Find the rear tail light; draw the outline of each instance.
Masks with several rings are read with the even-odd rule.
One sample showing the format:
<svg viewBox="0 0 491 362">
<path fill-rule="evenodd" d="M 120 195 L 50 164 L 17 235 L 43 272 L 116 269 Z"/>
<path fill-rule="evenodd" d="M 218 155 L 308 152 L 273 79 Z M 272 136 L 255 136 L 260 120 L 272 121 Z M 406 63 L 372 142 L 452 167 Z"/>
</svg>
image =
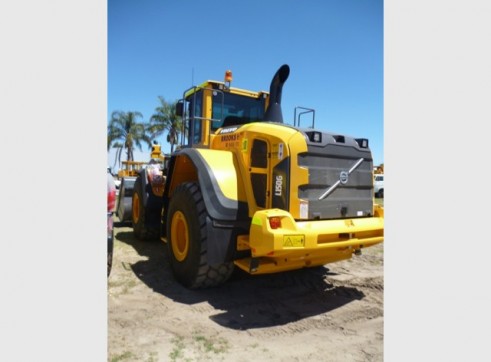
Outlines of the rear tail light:
<svg viewBox="0 0 491 362">
<path fill-rule="evenodd" d="M 107 182 L 107 202 L 108 212 L 112 212 L 114 210 L 116 202 L 116 187 L 112 177 L 109 173 L 108 175 Z"/>
<path fill-rule="evenodd" d="M 272 217 L 270 218 L 269 219 L 269 224 L 271 228 L 272 229 L 276 229 L 281 228 L 281 218 L 279 217 Z"/>
<path fill-rule="evenodd" d="M 116 190 L 114 189 L 108 191 L 107 200 L 108 208 L 108 212 L 112 212 L 115 206 L 116 200 Z"/>
</svg>

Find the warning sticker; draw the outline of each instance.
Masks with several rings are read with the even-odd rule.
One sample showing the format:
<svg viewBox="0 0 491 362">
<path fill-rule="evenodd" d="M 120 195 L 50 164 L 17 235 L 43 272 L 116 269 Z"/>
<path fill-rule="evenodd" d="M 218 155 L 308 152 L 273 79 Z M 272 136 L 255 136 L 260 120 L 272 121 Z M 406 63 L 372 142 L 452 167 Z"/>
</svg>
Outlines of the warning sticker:
<svg viewBox="0 0 491 362">
<path fill-rule="evenodd" d="M 307 202 L 300 202 L 300 218 L 303 219 L 307 219 L 308 217 L 308 210 L 309 206 Z"/>
<path fill-rule="evenodd" d="M 286 247 L 301 247 L 305 246 L 305 236 L 303 235 L 285 235 L 283 238 L 283 246 Z"/>
</svg>

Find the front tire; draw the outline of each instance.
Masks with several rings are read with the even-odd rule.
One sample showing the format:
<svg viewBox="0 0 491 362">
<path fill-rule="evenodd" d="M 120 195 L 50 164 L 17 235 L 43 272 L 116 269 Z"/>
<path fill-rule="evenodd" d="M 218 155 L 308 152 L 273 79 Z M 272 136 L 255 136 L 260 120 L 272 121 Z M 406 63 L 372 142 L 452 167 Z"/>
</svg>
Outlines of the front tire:
<svg viewBox="0 0 491 362">
<path fill-rule="evenodd" d="M 208 264 L 208 244 L 214 240 L 208 240 L 207 233 L 207 213 L 201 192 L 197 184 L 189 182 L 177 186 L 170 201 L 166 225 L 167 225 L 168 248 L 171 265 L 175 278 L 184 286 L 191 289 L 205 288 L 220 285 L 229 279 L 234 267 L 232 261 L 212 266 Z"/>
</svg>

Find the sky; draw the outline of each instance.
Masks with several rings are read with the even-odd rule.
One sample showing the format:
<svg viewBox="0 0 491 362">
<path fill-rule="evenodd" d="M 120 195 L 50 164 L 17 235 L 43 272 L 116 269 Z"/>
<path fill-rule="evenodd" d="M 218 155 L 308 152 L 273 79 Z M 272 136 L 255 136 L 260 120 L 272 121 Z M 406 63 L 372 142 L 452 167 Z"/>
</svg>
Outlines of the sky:
<svg viewBox="0 0 491 362">
<path fill-rule="evenodd" d="M 368 139 L 375 166 L 384 162 L 383 66 L 383 0 L 315 0 L 307 2 L 284 0 L 230 2 L 225 0 L 209 1 L 161 1 L 108 0 L 107 53 L 108 59 L 107 74 L 108 78 L 107 119 L 109 123 L 113 111 L 138 111 L 144 116 L 138 120 L 147 123 L 159 104 L 159 95 L 171 102 L 180 99 L 187 88 L 209 80 L 223 80 L 225 71 L 229 69 L 233 72 L 232 86 L 255 91 L 263 90 L 268 91 L 272 77 L 282 64 L 290 65 L 290 75 L 283 88 L 282 97 L 282 109 L 285 123 L 293 124 L 294 110 L 297 106 L 315 109 L 315 125 L 317 129 Z M 149 159 L 149 150 L 144 145 L 141 152 L 135 152 L 135 160 L 145 161 Z M 108 152 L 108 164 L 115 169 L 115 149 Z M 157 140 L 166 152 L 170 152 L 170 146 L 161 135 Z"/>
</svg>

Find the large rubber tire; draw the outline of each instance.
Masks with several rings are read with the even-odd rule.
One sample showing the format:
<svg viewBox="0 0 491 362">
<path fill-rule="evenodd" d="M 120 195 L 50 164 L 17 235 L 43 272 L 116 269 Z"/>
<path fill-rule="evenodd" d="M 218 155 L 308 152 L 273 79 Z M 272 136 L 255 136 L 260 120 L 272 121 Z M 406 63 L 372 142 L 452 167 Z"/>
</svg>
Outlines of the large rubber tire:
<svg viewBox="0 0 491 362">
<path fill-rule="evenodd" d="M 158 230 L 147 226 L 146 221 L 147 216 L 146 214 L 147 208 L 144 202 L 145 199 L 143 194 L 140 175 L 135 181 L 134 185 L 131 208 L 131 218 L 133 230 L 135 237 L 140 240 L 150 240 L 158 238 Z"/>
<path fill-rule="evenodd" d="M 379 194 L 378 197 L 383 199 L 384 197 L 384 189 L 381 189 L 378 194 Z"/>
<path fill-rule="evenodd" d="M 208 264 L 207 252 L 208 246 L 214 240 L 208 240 L 206 231 L 207 213 L 199 186 L 195 183 L 189 182 L 177 186 L 169 203 L 167 219 L 167 242 L 172 269 L 175 277 L 181 284 L 190 289 L 206 288 L 220 285 L 229 279 L 234 269 L 234 264 L 230 262 L 212 266 Z"/>
</svg>

